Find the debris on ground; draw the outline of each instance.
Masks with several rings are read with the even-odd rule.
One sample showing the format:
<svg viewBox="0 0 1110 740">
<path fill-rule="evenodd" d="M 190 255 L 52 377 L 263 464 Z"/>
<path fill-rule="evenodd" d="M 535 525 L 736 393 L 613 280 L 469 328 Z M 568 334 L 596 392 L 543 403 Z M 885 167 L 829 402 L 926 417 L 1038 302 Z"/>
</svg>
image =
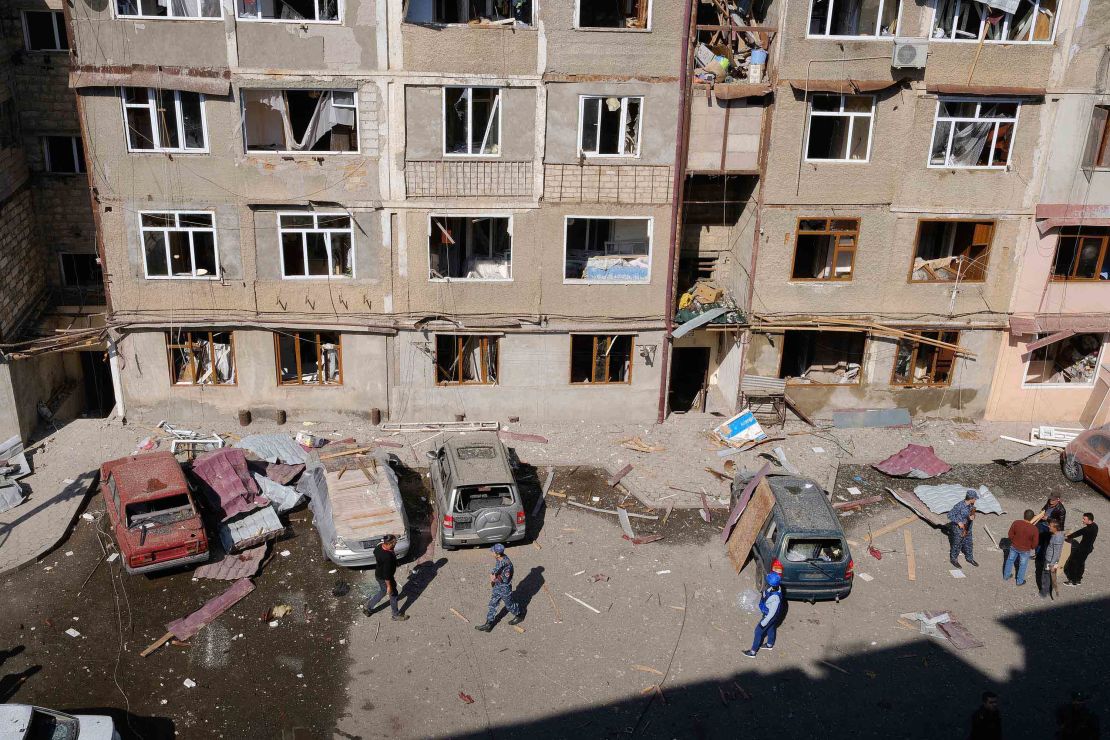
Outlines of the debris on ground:
<svg viewBox="0 0 1110 740">
<path fill-rule="evenodd" d="M 452 607 L 449 610 L 452 614 L 461 620 L 467 623 L 470 623 L 470 620 L 462 614 L 459 611 Z"/>
<path fill-rule="evenodd" d="M 767 436 L 753 414 L 749 409 L 745 409 L 714 429 L 714 434 L 722 441 L 733 446 L 764 440 Z"/>
<path fill-rule="evenodd" d="M 588 609 L 596 614 L 601 614 L 600 610 L 595 608 L 584 601 L 570 594 L 571 593 L 564 592 L 565 595 L 572 600 Z"/>
<path fill-rule="evenodd" d="M 659 445 L 651 445 L 646 442 L 639 436 L 635 436 L 631 438 L 623 440 L 619 443 L 625 448 L 640 452 L 646 453 L 663 452 L 666 448 Z"/>
<path fill-rule="evenodd" d="M 170 639 L 175 638 L 182 641 L 188 640 L 203 628 L 244 598 L 254 590 L 254 584 L 246 577 L 236 582 L 224 592 L 205 603 L 201 608 L 185 617 L 174 621 L 166 625 L 167 633 L 145 649 L 140 655 L 144 658 Z"/>
<path fill-rule="evenodd" d="M 651 667 L 637 664 L 633 664 L 631 668 L 638 671 L 652 674 L 660 676 L 666 675 L 663 672 Z"/>
<path fill-rule="evenodd" d="M 633 468 L 633 464 L 627 464 L 608 479 L 608 485 L 611 487 L 615 487 Z"/>
<path fill-rule="evenodd" d="M 951 467 L 937 456 L 931 446 L 909 444 L 901 451 L 872 466 L 879 471 L 895 477 L 907 477 L 921 479 L 927 479 L 950 471 Z"/>
<path fill-rule="evenodd" d="M 192 462 L 192 473 L 204 484 L 199 487 L 209 507 L 218 517 L 218 521 L 226 521 L 236 516 L 270 505 L 270 501 L 261 494 L 261 489 L 249 472 L 244 451 L 237 448 L 223 448 L 199 456 Z"/>
<path fill-rule="evenodd" d="M 958 484 L 945 484 L 941 485 L 919 485 L 915 487 L 913 492 L 934 514 L 943 514 L 949 512 L 954 506 L 965 498 L 967 491 L 975 489 L 979 497 L 975 502 L 975 508 L 977 512 L 999 514 L 1005 513 L 1000 503 L 985 485 L 981 485 L 976 489 Z"/>
<path fill-rule="evenodd" d="M 461 691 L 460 691 L 458 695 L 460 699 L 466 704 L 473 704 L 474 700 L 471 696 Z"/>
<path fill-rule="evenodd" d="M 900 614 L 901 619 L 911 623 L 918 622 L 921 634 L 947 640 L 957 649 L 964 650 L 981 647 L 985 644 L 974 637 L 955 617 L 950 611 L 928 611 L 924 612 Z"/>
<path fill-rule="evenodd" d="M 289 614 L 292 610 L 292 606 L 285 604 L 279 604 L 270 608 L 262 621 L 270 621 L 280 619 Z"/>
<path fill-rule="evenodd" d="M 332 590 L 332 595 L 337 598 L 341 598 L 345 596 L 350 592 L 351 588 L 350 584 L 344 581 L 337 581 Z"/>
<path fill-rule="evenodd" d="M 236 580 L 252 576 L 257 572 L 260 565 L 266 554 L 267 548 L 266 543 L 237 553 L 225 554 L 220 559 L 218 551 L 213 553 L 213 561 L 198 567 L 193 573 L 193 579 L 203 578 L 221 580 Z"/>
<path fill-rule="evenodd" d="M 932 514 L 927 507 L 916 494 L 902 489 L 896 489 L 888 487 L 885 489 L 890 492 L 895 499 L 913 511 L 919 517 L 924 521 L 935 527 L 945 526 L 948 523 L 945 517 Z"/>
<path fill-rule="evenodd" d="M 875 495 L 869 497 L 851 501 L 840 502 L 832 504 L 833 509 L 842 511 L 860 508 L 874 503 L 878 503 L 884 500 L 883 495 Z"/>
<path fill-rule="evenodd" d="M 64 632 L 72 638 L 76 638 L 81 636 L 81 633 L 77 630 L 73 628 L 69 628 Z"/>
<path fill-rule="evenodd" d="M 195 688 L 198 684 L 193 680 L 188 678 L 183 681 L 183 685 L 187 688 Z"/>
<path fill-rule="evenodd" d="M 255 547 L 280 536 L 285 532 L 285 527 L 272 507 L 267 505 L 263 508 L 221 523 L 218 527 L 220 541 L 226 552 L 233 553 Z"/>
<path fill-rule="evenodd" d="M 0 513 L 7 511 L 21 504 L 24 500 L 23 485 L 17 481 L 31 474 L 30 466 L 20 437 L 16 435 L 5 441 L 0 447 Z"/>
</svg>

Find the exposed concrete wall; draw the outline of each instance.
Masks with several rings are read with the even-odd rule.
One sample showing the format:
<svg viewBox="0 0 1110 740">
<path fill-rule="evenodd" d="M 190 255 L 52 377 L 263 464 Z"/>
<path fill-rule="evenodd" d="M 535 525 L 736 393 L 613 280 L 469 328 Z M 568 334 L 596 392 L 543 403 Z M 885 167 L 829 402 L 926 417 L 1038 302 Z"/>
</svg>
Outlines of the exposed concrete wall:
<svg viewBox="0 0 1110 740">
<path fill-rule="evenodd" d="M 24 187 L 0 199 L 0 275 L 4 276 L 3 286 L 0 290 L 0 337 L 14 339 L 15 334 L 31 316 L 29 314 L 38 304 L 46 285 L 43 254 L 35 234 L 31 189 Z"/>
<path fill-rule="evenodd" d="M 406 112 L 405 160 L 432 160 L 461 161 L 469 158 L 458 155 L 444 156 L 444 85 L 406 85 L 405 90 Z M 474 158 L 484 162 L 527 161 L 534 160 L 536 153 L 535 121 L 537 88 L 532 87 L 501 87 L 500 150 L 499 156 Z M 454 78 L 449 84 L 453 86 L 497 87 L 498 81 L 479 79 Z"/>
<path fill-rule="evenodd" d="M 461 74 L 483 74 L 501 77 L 512 75 L 536 75 L 539 43 L 539 33 L 535 28 L 519 29 L 495 26 L 470 26 L 466 25 L 428 26 L 407 23 L 402 25 L 403 51 L 403 68 L 410 71 Z"/>
<path fill-rule="evenodd" d="M 37 407 L 40 402 L 47 404 L 56 393 L 68 386 L 71 390 L 54 412 L 56 424 L 74 418 L 84 407 L 84 393 L 80 383 L 82 369 L 77 352 L 51 354 L 12 362 L 0 362 L 0 438 L 5 440 L 16 434 L 25 442 L 40 424 Z"/>
<path fill-rule="evenodd" d="M 674 161 L 679 92 L 677 85 L 634 81 L 626 83 L 599 81 L 578 83 L 552 83 L 548 85 L 546 147 L 544 160 L 548 163 L 578 163 L 580 159 L 578 152 L 580 116 L 580 96 L 640 96 L 644 98 L 641 119 L 642 124 L 640 153 L 639 157 L 590 157 L 587 161 L 597 164 L 672 165 Z"/>
<path fill-rule="evenodd" d="M 541 2 L 540 15 L 547 42 L 547 70 L 554 73 L 592 75 L 604 73 L 642 77 L 677 77 L 681 60 L 683 3 L 652 0 L 650 30 L 632 29 L 575 29 L 575 1 L 565 2 Z"/>
</svg>

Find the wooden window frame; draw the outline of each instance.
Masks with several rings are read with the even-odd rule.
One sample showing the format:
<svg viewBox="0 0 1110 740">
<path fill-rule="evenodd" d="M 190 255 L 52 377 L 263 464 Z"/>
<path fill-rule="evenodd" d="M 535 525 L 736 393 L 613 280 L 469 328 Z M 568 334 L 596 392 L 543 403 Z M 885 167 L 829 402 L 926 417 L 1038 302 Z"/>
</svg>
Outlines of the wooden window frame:
<svg viewBox="0 0 1110 740">
<path fill-rule="evenodd" d="M 436 348 L 432 358 L 436 377 L 435 385 L 440 386 L 487 385 L 499 385 L 501 352 L 499 335 L 455 334 L 436 334 Z M 438 343 L 440 337 L 452 337 L 455 341 L 456 365 L 458 380 L 439 380 L 439 356 Z M 481 375 L 484 380 L 472 380 L 468 381 L 463 379 L 463 349 L 467 340 L 471 338 L 481 339 L 480 344 Z M 497 354 L 493 380 L 489 380 L 488 351 L 490 339 L 497 343 Z"/>
<path fill-rule="evenodd" d="M 802 327 L 795 329 L 785 329 L 782 333 L 782 349 L 780 350 L 776 377 L 786 380 L 790 389 L 813 387 L 861 387 L 863 383 L 863 378 L 866 367 L 867 353 L 871 336 L 870 332 L 863 330 L 846 328 L 842 329 L 830 326 L 823 326 L 818 329 L 807 329 Z M 785 356 L 785 344 L 787 335 L 791 332 L 805 331 L 816 333 L 844 333 L 861 335 L 863 339 L 860 355 L 860 367 L 855 383 L 831 383 L 795 382 L 791 383 L 789 379 L 783 378 L 782 373 Z"/>
<path fill-rule="evenodd" d="M 311 388 L 326 387 L 338 387 L 343 385 L 343 357 L 342 336 L 340 332 L 300 331 L 290 331 L 286 332 L 273 332 L 274 338 L 276 379 L 278 387 L 307 387 Z M 321 333 L 332 333 L 336 335 L 338 375 L 336 382 L 329 382 L 323 379 L 321 374 L 323 366 L 322 345 L 320 338 Z M 304 383 L 301 359 L 301 336 L 310 334 L 315 336 L 315 341 L 317 365 L 317 376 L 322 379 L 317 383 Z M 296 368 L 296 381 L 286 381 L 282 379 L 282 371 L 280 339 L 282 335 L 293 337 Z"/>
<path fill-rule="evenodd" d="M 1083 234 L 1081 229 L 1065 229 L 1058 235 L 1050 272 L 1050 280 L 1056 282 L 1090 282 L 1094 283 L 1109 282 L 1099 277 L 1098 268 L 1104 266 L 1110 267 L 1107 261 L 1110 260 L 1110 231 L 1101 235 L 1093 233 L 1089 234 Z M 1071 274 L 1067 276 L 1059 276 L 1054 272 L 1059 253 L 1061 242 L 1065 238 L 1072 238 L 1080 240 L 1087 239 L 1101 239 L 1101 245 L 1095 275 L 1091 277 L 1079 277 L 1073 276 L 1078 265 L 1078 249 L 1080 245 L 1077 245 L 1077 253 L 1071 267 Z"/>
<path fill-rule="evenodd" d="M 172 331 L 165 332 L 169 376 L 171 387 L 235 387 L 238 383 L 238 375 L 236 363 L 235 331 L 204 331 L 182 330 L 180 336 L 188 337 L 184 343 L 176 343 L 172 341 Z M 206 335 L 210 346 L 214 346 L 214 335 L 228 333 L 231 356 L 231 365 L 235 369 L 234 376 L 235 380 L 229 383 L 200 383 L 196 382 L 198 366 L 195 352 L 191 352 L 191 345 L 193 345 L 193 334 Z M 178 349 L 190 349 L 190 365 L 194 380 L 190 383 L 179 383 L 175 377 L 173 352 Z"/>
<path fill-rule="evenodd" d="M 905 388 L 948 387 L 952 386 L 952 377 L 955 373 L 956 364 L 960 353 L 953 351 L 952 364 L 947 380 L 943 383 L 933 382 L 923 383 L 910 381 L 906 382 L 897 381 L 898 352 L 904 344 L 912 344 L 909 362 L 910 375 L 912 378 L 912 369 L 916 363 L 918 353 L 923 346 L 930 346 L 936 350 L 930 364 L 930 375 L 935 377 L 938 353 L 945 350 L 940 348 L 907 338 L 901 338 L 896 344 L 894 361 L 892 365 L 890 381 L 890 386 Z M 932 338 L 958 345 L 960 337 L 960 331 L 956 330 L 919 328 L 906 330 L 912 333 L 927 338 Z M 944 339 L 945 335 L 956 335 L 954 340 Z M 936 334 L 936 337 L 928 337 L 927 334 Z"/>
<path fill-rule="evenodd" d="M 625 334 L 596 334 L 585 333 L 571 335 L 571 350 L 569 358 L 568 370 L 569 384 L 577 386 L 631 385 L 632 380 L 636 342 L 635 335 Z M 629 365 L 626 379 L 622 381 L 596 380 L 598 340 L 610 338 L 614 339 L 624 336 L 628 336 L 630 341 L 629 354 Z M 591 369 L 590 374 L 591 378 L 589 382 L 573 380 L 574 342 L 577 337 L 590 337 L 592 341 Z M 605 372 L 607 378 L 609 374 L 611 355 L 606 355 Z"/>
<path fill-rule="evenodd" d="M 993 244 L 997 229 L 997 221 L 992 219 L 977 220 L 973 219 L 954 219 L 937 218 L 933 219 L 919 219 L 917 224 L 914 242 L 914 247 L 911 257 L 907 278 L 907 283 L 921 284 L 985 283 L 987 278 L 990 256 L 993 250 Z M 981 266 L 982 278 L 961 277 L 957 280 L 932 279 L 928 280 L 915 280 L 913 276 L 914 271 L 914 262 L 918 255 L 923 228 L 926 223 L 955 223 L 990 224 L 990 237 L 986 244 L 986 248 Z"/>
<path fill-rule="evenodd" d="M 796 219 L 795 234 L 795 241 L 791 265 L 789 282 L 848 282 L 854 278 L 854 271 L 855 259 L 858 248 L 861 222 L 861 218 L 846 218 L 824 217 L 805 218 L 801 217 Z M 837 256 L 843 251 L 851 251 L 850 269 L 847 277 L 830 277 L 802 278 L 794 277 L 798 250 L 798 237 L 804 234 L 818 236 L 836 236 L 836 242 L 833 247 L 833 275 L 835 275 L 835 267 L 837 263 Z M 813 221 L 822 219 L 826 222 L 825 230 L 801 230 L 802 221 Z M 856 226 L 854 231 L 839 230 L 830 228 L 833 221 L 855 221 Z M 839 243 L 840 237 L 850 235 L 854 242 L 851 248 L 842 248 Z"/>
</svg>

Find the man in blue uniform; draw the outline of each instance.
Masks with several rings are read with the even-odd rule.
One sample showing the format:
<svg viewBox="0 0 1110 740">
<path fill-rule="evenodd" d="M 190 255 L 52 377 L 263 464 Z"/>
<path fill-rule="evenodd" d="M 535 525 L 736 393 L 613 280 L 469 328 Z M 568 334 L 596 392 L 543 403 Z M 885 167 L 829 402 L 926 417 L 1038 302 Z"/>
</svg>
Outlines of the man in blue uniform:
<svg viewBox="0 0 1110 740">
<path fill-rule="evenodd" d="M 766 575 L 767 586 L 762 593 L 759 605 L 759 609 L 763 616 L 755 628 L 752 648 L 743 652 L 745 656 L 754 658 L 760 649 L 772 650 L 776 641 L 777 633 L 777 627 L 780 623 L 783 615 L 782 605 L 781 576 L 774 571 Z"/>
<path fill-rule="evenodd" d="M 512 580 L 514 572 L 512 561 L 505 555 L 505 548 L 503 544 L 494 544 L 491 549 L 495 557 L 495 563 L 490 573 L 490 581 L 492 589 L 485 623 L 474 628 L 480 631 L 491 632 L 501 604 L 514 616 L 509 622 L 510 625 L 516 625 L 523 621 L 522 610 L 512 597 Z"/>
<path fill-rule="evenodd" d="M 974 566 L 978 566 L 973 554 L 973 542 L 972 525 L 975 513 L 975 503 L 979 494 L 974 490 L 968 488 L 964 500 L 956 504 L 948 513 L 950 549 L 950 562 L 957 569 L 961 568 L 958 558 L 962 551 L 967 562 Z"/>
</svg>

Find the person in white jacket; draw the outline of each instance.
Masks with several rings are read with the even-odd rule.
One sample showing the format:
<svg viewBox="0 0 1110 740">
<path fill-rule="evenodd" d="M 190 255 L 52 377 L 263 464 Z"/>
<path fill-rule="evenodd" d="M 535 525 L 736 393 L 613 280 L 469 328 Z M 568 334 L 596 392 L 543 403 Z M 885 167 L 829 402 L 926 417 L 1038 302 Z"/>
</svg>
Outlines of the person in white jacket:
<svg viewBox="0 0 1110 740">
<path fill-rule="evenodd" d="M 755 628 L 752 648 L 743 652 L 745 656 L 754 658 L 760 649 L 772 650 L 776 641 L 777 633 L 777 628 L 781 621 L 783 614 L 783 608 L 781 586 L 781 576 L 777 573 L 773 572 L 766 575 L 767 586 L 762 593 L 759 607 L 763 616 Z"/>
</svg>

